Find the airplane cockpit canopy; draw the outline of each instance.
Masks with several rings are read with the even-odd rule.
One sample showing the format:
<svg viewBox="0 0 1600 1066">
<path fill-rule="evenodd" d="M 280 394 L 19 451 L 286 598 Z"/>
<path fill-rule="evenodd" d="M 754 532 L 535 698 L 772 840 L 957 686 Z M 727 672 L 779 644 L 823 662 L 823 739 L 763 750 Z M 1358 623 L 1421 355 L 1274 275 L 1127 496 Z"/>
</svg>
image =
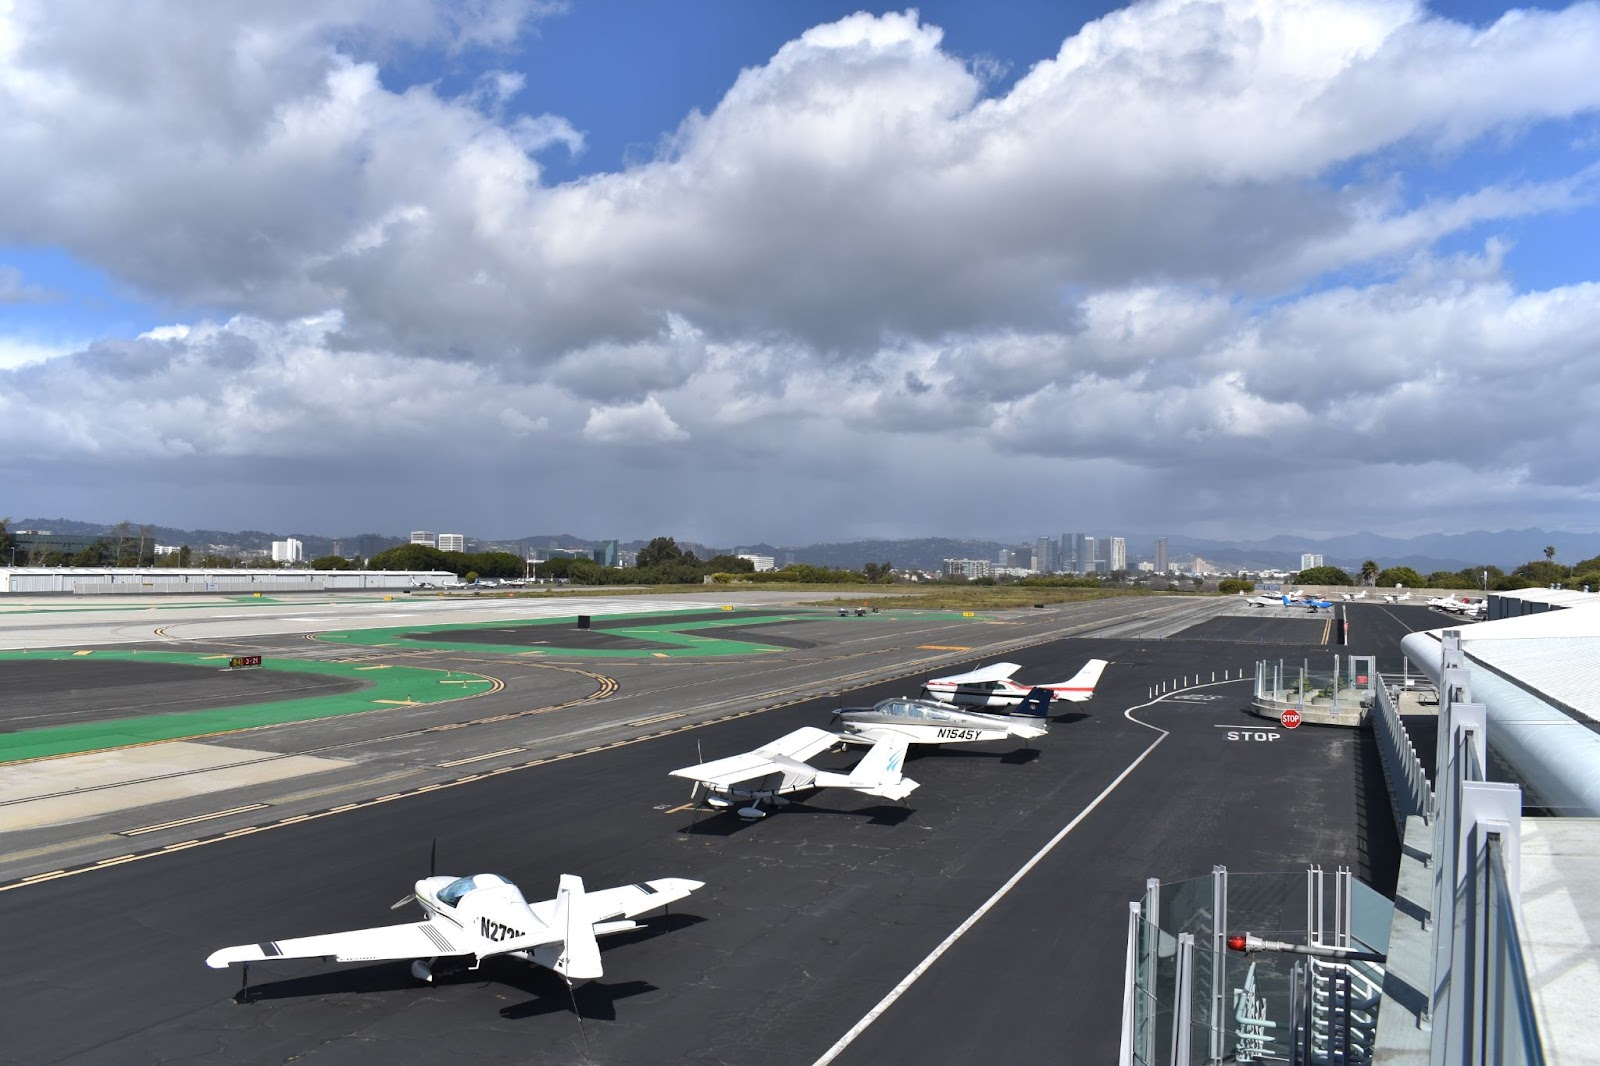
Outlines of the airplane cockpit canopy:
<svg viewBox="0 0 1600 1066">
<path fill-rule="evenodd" d="M 879 702 L 874 709 L 880 713 L 894 717 L 927 720 L 941 721 L 950 719 L 948 713 L 942 709 L 921 701 L 897 699 L 891 699 Z"/>
<path fill-rule="evenodd" d="M 508 886 L 513 884 L 509 880 L 499 875 L 490 873 L 465 876 L 457 879 L 440 890 L 437 897 L 440 902 L 454 908 L 464 896 L 477 889 L 494 886 Z"/>
</svg>

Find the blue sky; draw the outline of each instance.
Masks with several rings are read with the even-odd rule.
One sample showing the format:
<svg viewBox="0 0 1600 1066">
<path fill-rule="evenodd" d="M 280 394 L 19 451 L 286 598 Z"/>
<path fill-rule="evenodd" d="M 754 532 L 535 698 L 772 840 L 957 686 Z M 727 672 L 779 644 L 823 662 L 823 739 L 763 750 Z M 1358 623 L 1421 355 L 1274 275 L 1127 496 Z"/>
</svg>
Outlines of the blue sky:
<svg viewBox="0 0 1600 1066">
<path fill-rule="evenodd" d="M 1596 442 L 1584 427 L 1551 427 L 1540 405 L 1584 402 L 1597 269 L 1600 115 L 1587 72 L 1600 68 L 1600 11 L 1593 3 L 1533 9 L 1507 22 L 1496 4 L 1161 2 L 1124 7 L 1051 3 L 923 4 L 916 13 L 825 3 L 484 3 L 481 22 L 426 0 L 233 14 L 152 3 L 112 35 L 92 4 L 20 2 L 0 41 L 0 151 L 26 162 L 0 188 L 0 421 L 38 459 L 2 511 L 141 520 L 310 530 L 465 525 L 488 536 L 532 532 L 552 520 L 494 491 L 541 455 L 540 490 L 573 532 L 642 537 L 667 524 L 708 542 L 920 534 L 1033 536 L 1027 513 L 1054 529 L 1099 522 L 1206 534 L 1594 524 Z M 263 472 L 333 452 L 359 470 L 381 462 L 393 423 L 409 425 L 442 470 L 469 465 L 482 501 L 453 523 L 330 478 L 244 498 L 118 495 L 119 467 L 133 461 L 151 485 L 180 484 L 218 466 Z M 1326 476 L 1329 422 L 1343 428 L 1326 508 L 1278 508 L 1288 487 Z M 938 503 L 942 479 L 960 471 L 1000 505 L 952 515 Z M 1463 406 L 1500 426 L 1501 439 L 1457 444 Z M 699 481 L 713 469 L 711 502 L 690 507 L 664 485 Z M 522 82 L 497 101 L 485 88 L 510 74 Z M 892 490 L 861 495 L 862 466 Z M 1046 508 L 1035 503 L 1040 483 L 1062 487 Z M 86 418 L 114 396 L 122 416 Z"/>
</svg>

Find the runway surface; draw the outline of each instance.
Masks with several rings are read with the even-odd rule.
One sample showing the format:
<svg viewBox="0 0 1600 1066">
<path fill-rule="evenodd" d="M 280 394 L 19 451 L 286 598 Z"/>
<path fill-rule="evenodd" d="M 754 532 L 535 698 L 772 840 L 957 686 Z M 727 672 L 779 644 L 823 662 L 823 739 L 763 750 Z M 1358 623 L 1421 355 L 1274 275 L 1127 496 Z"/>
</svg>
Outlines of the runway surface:
<svg viewBox="0 0 1600 1066">
<path fill-rule="evenodd" d="M 1108 1061 L 1115 1053 L 1126 907 L 1149 875 L 1169 880 L 1203 874 L 1216 862 L 1236 871 L 1347 864 L 1382 889 L 1398 856 L 1371 745 L 1357 730 L 1275 729 L 1245 715 L 1249 682 L 1205 683 L 1147 707 L 1150 686 L 1184 677 L 1248 674 L 1256 658 L 1301 655 L 1303 646 L 1117 636 L 1058 640 L 1007 651 L 1023 680 L 1051 679 L 1093 655 L 1112 660 L 1092 703 L 1056 707 L 1051 732 L 1031 759 L 1008 744 L 936 751 L 910 759 L 905 772 L 921 784 L 905 809 L 833 790 L 753 824 L 684 810 L 687 788 L 668 769 L 750 748 L 799 725 L 826 725 L 837 698 L 829 696 L 331 815 L 0 892 L 0 920 L 14 964 L 0 980 L 0 1063 L 263 1062 L 816 1063 L 1036 855 L 1037 864 L 836 1055 L 844 1063 Z M 252 1003 L 235 1003 L 238 976 L 204 968 L 203 957 L 219 946 L 415 919 L 416 909 L 387 910 L 426 870 L 431 840 L 437 839 L 440 872 L 503 872 L 534 899 L 552 896 L 558 873 L 580 873 L 592 889 L 668 875 L 701 878 L 708 884 L 651 932 L 606 944 L 606 977 L 577 991 L 582 1031 L 559 978 L 507 961 L 420 987 L 402 963 L 342 966 L 305 962 L 252 967 Z M 699 693 L 731 691 L 737 679 L 712 667 L 641 664 L 621 680 L 661 707 L 679 678 Z M 844 673 L 835 644 L 760 669 Z M 850 689 L 850 704 L 908 692 L 907 680 Z M 560 714 L 483 727 L 482 746 Z M 454 729 L 422 740 L 447 745 L 473 729 Z M 834 630 L 835 639 L 868 640 L 866 633 Z M 771 686 L 745 675 L 744 692 Z"/>
<path fill-rule="evenodd" d="M 331 695 L 361 688 L 358 680 L 314 674 L 219 669 L 218 665 L 196 666 L 151 662 L 39 659 L 26 661 L 0 661 L 0 733 L 193 709 L 242 706 L 278 700 Z"/>
</svg>

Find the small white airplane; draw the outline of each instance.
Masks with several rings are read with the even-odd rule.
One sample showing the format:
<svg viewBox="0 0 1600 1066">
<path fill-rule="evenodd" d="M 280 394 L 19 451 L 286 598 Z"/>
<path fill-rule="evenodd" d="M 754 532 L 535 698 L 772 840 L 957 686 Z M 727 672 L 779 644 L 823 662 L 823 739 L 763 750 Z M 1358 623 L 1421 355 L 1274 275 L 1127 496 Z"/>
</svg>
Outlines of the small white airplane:
<svg viewBox="0 0 1600 1066">
<path fill-rule="evenodd" d="M 748 821 L 766 817 L 762 804 L 781 807 L 790 803 L 784 795 L 805 790 L 833 787 L 852 789 L 866 795 L 899 801 L 908 796 L 919 784 L 900 774 L 908 744 L 904 737 L 887 737 L 873 745 L 849 773 L 822 771 L 807 762 L 845 738 L 817 727 L 803 727 L 752 751 L 671 771 L 670 775 L 696 782 L 690 799 L 697 799 L 702 785 L 707 789 L 707 804 L 718 810 L 727 809 L 742 801 L 737 814 Z"/>
<path fill-rule="evenodd" d="M 1056 700 L 1079 702 L 1091 699 L 1101 674 L 1109 664 L 1105 659 L 1090 659 L 1071 679 L 1053 684 L 1025 685 L 1012 681 L 1010 677 L 1021 668 L 1019 664 L 1003 662 L 989 665 L 966 673 L 931 679 L 924 683 L 921 695 L 944 703 L 982 707 L 1001 707 L 1018 706 L 1038 689 L 1045 689 Z"/>
<path fill-rule="evenodd" d="M 1245 601 L 1249 607 L 1273 607 L 1282 605 L 1283 596 L 1279 595 L 1263 595 L 1247 597 Z M 1240 591 L 1239 596 L 1244 597 L 1245 593 Z"/>
<path fill-rule="evenodd" d="M 912 699 L 886 699 L 869 708 L 844 709 L 837 714 L 845 730 L 840 739 L 853 744 L 875 744 L 899 737 L 904 743 L 927 744 L 975 743 L 1016 737 L 1027 741 L 1048 735 L 1047 712 L 1051 697 L 1048 688 L 1036 687 L 1012 712 L 993 714 L 959 709 L 934 700 Z"/>
<path fill-rule="evenodd" d="M 1385 602 L 1389 604 L 1395 604 L 1410 600 L 1413 596 L 1408 590 L 1402 594 L 1387 594 L 1383 597 Z"/>
<path fill-rule="evenodd" d="M 253 961 L 308 958 L 337 962 L 362 962 L 412 959 L 411 972 L 419 980 L 432 982 L 435 961 L 461 955 L 472 959 L 470 969 L 476 969 L 486 957 L 508 955 L 552 970 L 571 983 L 603 976 L 597 937 L 642 928 L 632 917 L 687 897 L 705 883 L 681 878 L 666 878 L 587 893 L 579 876 L 561 874 L 556 899 L 529 904 L 514 883 L 496 873 L 467 876 L 432 876 L 416 881 L 413 892 L 391 906 L 393 910 L 415 900 L 428 916 L 424 921 L 352 931 L 227 947 L 208 956 L 206 965 L 220 970 L 235 962 L 247 967 Z"/>
</svg>

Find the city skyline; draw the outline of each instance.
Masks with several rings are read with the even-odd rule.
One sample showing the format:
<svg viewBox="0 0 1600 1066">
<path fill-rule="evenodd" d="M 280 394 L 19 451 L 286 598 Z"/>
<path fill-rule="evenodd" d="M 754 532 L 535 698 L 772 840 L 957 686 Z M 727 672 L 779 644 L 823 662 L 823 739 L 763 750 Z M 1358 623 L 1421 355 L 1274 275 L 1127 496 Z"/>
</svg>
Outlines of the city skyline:
<svg viewBox="0 0 1600 1066">
<path fill-rule="evenodd" d="M 1600 494 L 1600 437 L 1578 413 L 1600 405 L 1600 275 L 1588 236 L 1600 228 L 1600 13 L 1591 3 L 1519 11 L 1495 2 L 1151 0 L 1130 5 L 934 0 L 908 12 L 843 3 L 626 5 L 605 1 L 207 7 L 152 0 L 109 20 L 94 6 L 14 0 L 0 19 L 0 370 L 0 444 L 13 456 L 4 507 L 11 515 L 160 513 L 173 524 L 353 528 L 588 529 L 726 543 L 898 538 L 949 527 L 964 496 L 983 497 L 955 534 L 1005 541 L 1016 527 L 1166 529 L 1237 540 L 1269 517 L 1309 540 L 1355 529 L 1400 537 L 1455 528 L 1593 528 Z"/>
</svg>

